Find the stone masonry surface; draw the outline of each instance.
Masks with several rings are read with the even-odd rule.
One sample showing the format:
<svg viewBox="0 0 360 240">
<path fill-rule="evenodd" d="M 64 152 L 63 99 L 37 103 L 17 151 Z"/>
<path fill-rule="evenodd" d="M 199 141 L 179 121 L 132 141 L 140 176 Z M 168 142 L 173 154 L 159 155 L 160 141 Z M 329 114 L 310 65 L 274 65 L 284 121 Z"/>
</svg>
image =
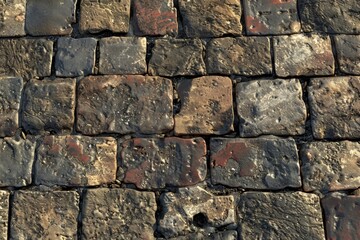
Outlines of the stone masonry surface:
<svg viewBox="0 0 360 240">
<path fill-rule="evenodd" d="M 133 240 L 266 240 L 360 240 L 360 0 L 38 0 L 0 0 L 0 240 L 110 240 L 114 239 Z"/>
</svg>

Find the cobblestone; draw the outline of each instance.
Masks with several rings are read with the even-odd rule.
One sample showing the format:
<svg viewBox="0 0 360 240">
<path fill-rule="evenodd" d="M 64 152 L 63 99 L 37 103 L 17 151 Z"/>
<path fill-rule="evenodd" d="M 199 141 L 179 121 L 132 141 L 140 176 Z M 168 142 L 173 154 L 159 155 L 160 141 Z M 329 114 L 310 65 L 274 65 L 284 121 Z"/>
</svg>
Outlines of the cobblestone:
<svg viewBox="0 0 360 240">
<path fill-rule="evenodd" d="M 336 35 L 338 36 L 334 36 L 336 48 L 337 56 L 340 67 L 340 71 L 346 74 L 353 74 L 360 75 L 360 35 Z"/>
<path fill-rule="evenodd" d="M 0 25 L 0 37 L 7 37 L 22 36 L 26 35 L 25 30 L 25 20 L 26 4 L 26 0 L 14 0 L 10 1 L 4 0 L 0 0 L 0 6 L 1 10 L 0 11 Z"/>
</svg>

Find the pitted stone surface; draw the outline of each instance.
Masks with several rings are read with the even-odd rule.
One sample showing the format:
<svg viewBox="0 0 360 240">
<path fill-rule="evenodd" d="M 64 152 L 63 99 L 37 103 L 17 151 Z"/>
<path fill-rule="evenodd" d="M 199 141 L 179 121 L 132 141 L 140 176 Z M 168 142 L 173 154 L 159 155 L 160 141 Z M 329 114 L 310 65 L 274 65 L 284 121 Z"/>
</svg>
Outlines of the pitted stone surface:
<svg viewBox="0 0 360 240">
<path fill-rule="evenodd" d="M 328 75 L 333 75 L 335 68 L 334 57 L 332 51 L 330 36 L 323 37 L 319 35 L 306 36 L 301 34 L 294 35 L 277 37 L 274 40 L 274 49 L 275 67 L 276 75 L 281 77 L 296 76 Z"/>
<path fill-rule="evenodd" d="M 124 33 L 128 32 L 129 28 L 130 14 L 130 4 L 131 0 L 81 0 L 80 11 L 80 31 L 84 33 L 85 32 L 96 33 L 107 30 L 114 32 Z"/>
<path fill-rule="evenodd" d="M 51 191 L 47 192 L 25 191 L 16 191 L 14 195 L 14 200 L 12 206 L 12 211 L 10 229 L 10 239 L 37 239 L 41 240 L 50 239 L 76 239 L 77 233 L 77 220 L 79 212 L 79 195 L 74 191 Z"/>
<path fill-rule="evenodd" d="M 233 122 L 234 118 L 232 92 L 232 82 L 230 78 L 218 76 L 205 76 L 193 79 L 184 79 L 180 80 L 176 88 L 180 98 L 181 106 L 180 112 L 175 115 L 175 133 L 179 135 L 186 134 L 214 134 L 218 135 L 225 134 L 233 130 Z"/>
<path fill-rule="evenodd" d="M 34 77 L 43 77 L 51 75 L 51 68 L 53 49 L 53 42 L 48 40 L 40 39 L 0 39 L 0 75 L 17 76 L 23 77 L 25 81 Z"/>
<path fill-rule="evenodd" d="M 314 142 L 306 144 L 302 149 L 301 154 L 302 165 L 301 167 L 303 179 L 303 187 L 305 191 L 312 191 L 316 190 L 325 191 L 334 191 L 348 189 L 355 189 L 360 186 L 360 143 L 347 141 L 343 141 L 341 142 Z"/>
<path fill-rule="evenodd" d="M 167 186 L 171 186 L 182 187 L 192 185 L 205 180 L 207 170 L 206 151 L 206 143 L 202 138 L 184 139 L 173 137 L 163 139 L 147 138 L 137 138 L 125 141 L 122 145 L 120 164 L 124 171 L 124 182 L 135 184 L 137 188 L 146 189 L 163 188 Z"/>
<path fill-rule="evenodd" d="M 80 81 L 78 89 L 77 124 L 77 130 L 85 134 L 92 135 L 103 133 L 116 133 L 125 134 L 137 132 L 146 134 L 159 133 L 170 131 L 173 127 L 174 123 L 173 118 L 173 89 L 171 80 L 159 77 L 142 76 L 134 75 L 123 76 L 115 75 L 110 75 L 106 76 L 90 76 L 85 78 Z"/>
<path fill-rule="evenodd" d="M 27 0 L 26 11 L 26 23 L 25 27 L 28 34 L 36 36 L 43 35 L 67 35 L 71 34 L 73 30 L 71 24 L 75 23 L 76 21 L 75 13 L 76 9 L 76 4 L 77 0 L 61 0 L 63 1 L 55 0 Z"/>
<path fill-rule="evenodd" d="M 190 76 L 204 75 L 206 71 L 205 64 L 203 58 L 203 49 L 204 47 L 202 41 L 198 39 L 155 39 L 155 45 L 153 49 L 149 64 L 149 75 L 171 76 L 188 75 Z"/>
<path fill-rule="evenodd" d="M 139 35 L 167 35 L 176 36 L 178 31 L 177 15 L 177 11 L 173 4 L 173 0 L 134 0 L 134 13 L 136 28 L 136 33 Z"/>
<path fill-rule="evenodd" d="M 180 236 L 172 238 L 168 238 L 166 239 L 175 240 L 235 240 L 239 239 L 236 237 L 238 236 L 237 231 L 233 230 L 227 230 L 225 231 L 218 232 L 212 233 L 206 232 L 192 233 L 184 236 Z M 156 240 L 163 240 L 166 238 L 159 238 Z"/>
<path fill-rule="evenodd" d="M 325 215 L 325 226 L 327 239 L 333 240 L 338 239 L 360 239 L 360 214 L 359 216 L 360 208 L 360 196 L 351 196 L 331 195 L 322 199 L 321 203 L 323 207 Z"/>
<path fill-rule="evenodd" d="M 179 8 L 183 21 L 183 26 L 186 36 L 192 38 L 215 37 L 219 37 L 227 34 L 240 35 L 242 30 L 242 26 L 240 22 L 241 14 L 241 8 L 239 0 L 199 0 L 195 1 L 183 0 L 179 0 Z"/>
<path fill-rule="evenodd" d="M 295 79 L 285 80 L 276 79 L 272 80 L 263 80 L 244 82 L 238 83 L 236 88 L 237 110 L 240 121 L 240 137 L 254 137 L 265 134 L 280 135 L 299 135 L 305 133 L 305 123 L 307 115 L 305 103 L 302 99 L 302 89 L 299 80 Z"/>
<path fill-rule="evenodd" d="M 22 78 L 16 77 L 8 77 L 4 76 L 4 77 L 0 76 L 0 133 L 0 137 L 13 136 L 18 128 L 19 126 L 19 119 L 18 121 L 19 115 L 20 103 L 23 86 L 23 82 Z"/>
<path fill-rule="evenodd" d="M 117 148 L 116 139 L 109 137 L 99 137 L 93 138 L 85 136 L 45 136 L 41 141 L 37 150 L 37 160 L 35 164 L 35 183 L 38 184 L 53 186 L 53 185 L 74 186 L 94 186 L 115 181 L 116 175 L 116 154 Z"/>
<path fill-rule="evenodd" d="M 100 53 L 99 72 L 102 74 L 144 74 L 147 72 L 146 57 L 146 38 L 130 37 L 110 37 L 108 38 L 102 38 L 100 41 Z"/>
<path fill-rule="evenodd" d="M 26 0 L 14 0 L 10 1 L 6 0 L 0 0 L 0 37 L 22 36 L 26 35 L 25 30 L 25 20 L 26 4 Z"/>
<path fill-rule="evenodd" d="M 351 76 L 351 77 L 316 78 L 310 80 L 310 85 L 308 88 L 312 128 L 314 137 L 318 139 L 326 138 L 329 139 L 352 139 L 360 137 L 360 77 Z"/>
<path fill-rule="evenodd" d="M 346 74 L 353 74 L 360 75 L 360 35 L 336 35 L 338 36 L 334 36 L 336 48 L 337 56 L 339 63 L 340 71 Z"/>
<path fill-rule="evenodd" d="M 158 227 L 158 231 L 166 238 L 176 237 L 180 235 L 184 235 L 195 232 L 200 232 L 207 228 L 222 228 L 228 225 L 235 223 L 234 197 L 232 195 L 224 196 L 216 196 L 199 187 L 192 187 L 190 188 L 181 188 L 175 193 L 165 193 L 160 196 L 161 211 L 160 215 L 160 219 Z"/>
<path fill-rule="evenodd" d="M 150 240 L 154 239 L 155 222 L 156 224 L 155 213 L 157 208 L 156 203 L 155 194 L 151 192 L 141 192 L 130 189 L 109 189 L 101 188 L 99 189 L 90 189 L 85 193 L 82 214 L 82 238 L 86 240 L 89 239 L 117 239 L 121 240 L 134 239 L 145 239 Z"/>
<path fill-rule="evenodd" d="M 65 133 L 70 133 L 73 127 L 74 121 L 75 101 L 76 83 L 75 79 L 57 79 L 55 80 L 30 80 L 24 90 L 24 96 L 22 118 L 22 126 L 27 133 L 34 134 L 41 134 L 46 132 Z"/>
<path fill-rule="evenodd" d="M 272 190 L 290 187 L 301 187 L 300 168 L 296 145 L 294 139 L 284 139 L 273 137 L 262 137 L 260 138 L 231 139 L 221 138 L 213 138 L 210 143 L 211 157 L 211 179 L 214 184 L 220 184 L 232 187 L 238 187 L 256 189 L 268 189 Z"/>
<path fill-rule="evenodd" d="M 20 187 L 25 186 L 31 184 L 32 180 L 32 172 L 34 157 L 35 145 L 36 144 L 29 140 L 17 140 L 13 138 L 5 138 L 0 140 L 0 187 L 12 186 L 13 187 Z"/>
<path fill-rule="evenodd" d="M 207 70 L 209 74 L 219 74 L 228 75 L 233 74 L 253 76 L 254 75 L 263 75 L 272 73 L 272 68 L 270 48 L 270 40 L 266 37 L 245 37 L 231 38 L 227 37 L 227 38 L 216 38 L 211 40 L 207 46 L 206 55 L 206 60 Z"/>
<path fill-rule="evenodd" d="M 302 239 L 325 240 L 324 234 L 321 209 L 319 199 L 315 194 L 308 194 L 300 192 L 286 193 L 273 193 L 247 192 L 240 196 L 240 201 L 238 206 L 239 228 L 240 239 Z"/>
<path fill-rule="evenodd" d="M 354 33 L 360 33 L 360 20 L 359 16 L 360 6 L 360 1 L 356 0 L 334 0 L 330 1 L 316 0 L 298 0 L 299 11 L 303 29 L 306 32 L 312 32 L 314 31 L 330 33 L 345 33 L 349 34 Z"/>
<path fill-rule="evenodd" d="M 0 240 L 7 240 L 8 234 L 8 222 L 9 204 L 9 196 L 10 196 L 9 192 L 0 190 Z"/>
<path fill-rule="evenodd" d="M 246 31 L 249 35 L 282 34 L 297 33 L 301 31 L 301 26 L 297 11 L 297 0 L 271 0 L 273 1 L 265 0 L 245 0 L 244 5 L 245 15 Z"/>
<path fill-rule="evenodd" d="M 57 51 L 55 61 L 56 76 L 67 77 L 75 77 L 79 76 L 88 75 L 94 73 L 95 59 L 97 40 L 94 38 L 82 38 L 78 39 L 66 38 L 59 38 L 57 42 Z"/>
</svg>

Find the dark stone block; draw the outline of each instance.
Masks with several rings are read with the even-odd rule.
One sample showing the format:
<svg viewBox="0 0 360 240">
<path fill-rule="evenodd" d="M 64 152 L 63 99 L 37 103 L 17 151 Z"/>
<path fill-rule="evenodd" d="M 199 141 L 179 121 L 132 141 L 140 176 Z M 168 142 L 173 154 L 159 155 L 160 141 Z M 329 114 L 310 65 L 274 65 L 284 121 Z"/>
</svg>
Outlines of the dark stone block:
<svg viewBox="0 0 360 240">
<path fill-rule="evenodd" d="M 340 71 L 346 74 L 349 74 L 360 75 L 360 35 L 336 35 L 338 36 L 334 36 L 335 42 L 338 61 L 339 63 Z"/>
</svg>

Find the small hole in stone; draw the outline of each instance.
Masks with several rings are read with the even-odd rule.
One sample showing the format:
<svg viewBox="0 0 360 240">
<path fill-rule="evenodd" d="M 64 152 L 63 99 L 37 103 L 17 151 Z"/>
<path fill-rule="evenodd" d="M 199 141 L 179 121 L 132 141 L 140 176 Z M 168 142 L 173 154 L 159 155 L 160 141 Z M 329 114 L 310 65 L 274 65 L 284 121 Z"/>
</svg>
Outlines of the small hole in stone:
<svg viewBox="0 0 360 240">
<path fill-rule="evenodd" d="M 199 213 L 193 216 L 193 221 L 194 225 L 201 228 L 205 227 L 208 223 L 208 219 L 206 215 L 207 214 L 201 213 Z"/>
</svg>

